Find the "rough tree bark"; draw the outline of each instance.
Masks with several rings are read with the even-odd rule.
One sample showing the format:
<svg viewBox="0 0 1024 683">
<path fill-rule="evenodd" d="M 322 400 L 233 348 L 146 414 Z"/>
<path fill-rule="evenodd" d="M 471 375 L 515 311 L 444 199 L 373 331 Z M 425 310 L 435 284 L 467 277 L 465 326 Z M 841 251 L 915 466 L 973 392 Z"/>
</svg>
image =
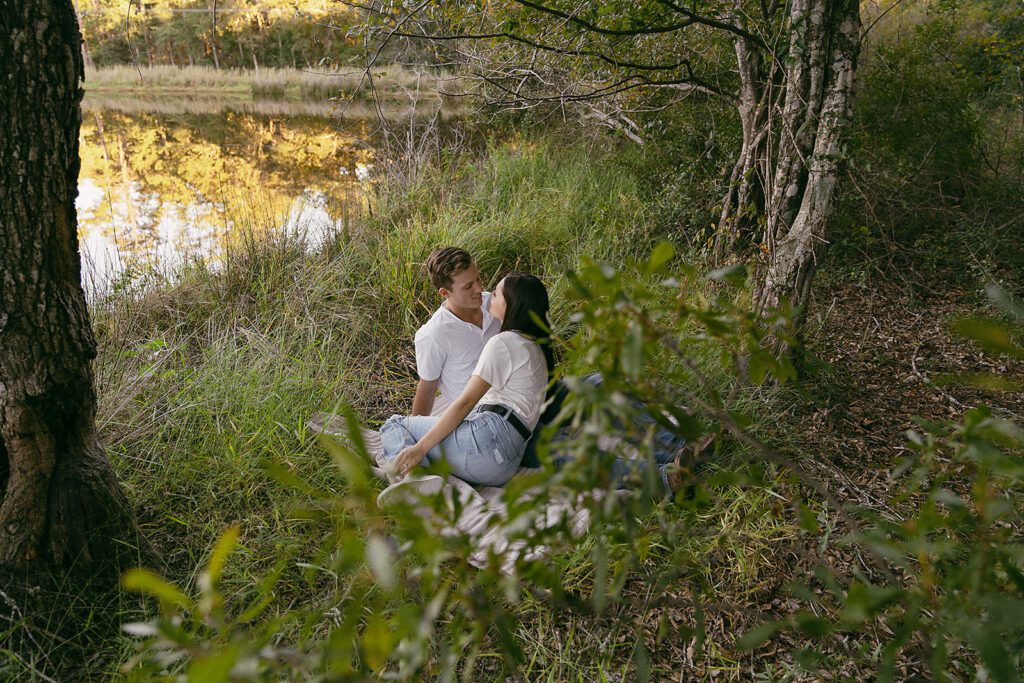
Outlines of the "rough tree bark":
<svg viewBox="0 0 1024 683">
<path fill-rule="evenodd" d="M 801 311 L 806 310 L 810 294 L 810 285 L 817 267 L 817 251 L 826 240 L 826 231 L 833 214 L 837 186 L 851 124 L 855 73 L 861 29 L 859 3 L 855 0 L 839 2 L 806 2 L 806 44 L 791 70 L 800 70 L 790 81 L 793 91 L 787 91 L 779 145 L 786 152 L 777 165 L 772 196 L 766 211 L 767 222 L 764 235 L 765 254 L 754 293 L 754 308 L 759 311 L 777 306 L 784 301 Z M 806 101 L 808 106 L 789 110 L 788 103 Z M 792 44 L 801 45 L 795 35 Z"/>
<path fill-rule="evenodd" d="M 765 208 L 764 179 L 768 174 L 767 157 L 764 151 L 770 127 L 767 120 L 771 90 L 766 83 L 764 60 L 758 50 L 748 39 L 741 37 L 734 41 L 741 83 L 737 107 L 740 118 L 742 134 L 741 148 L 731 173 L 729 185 L 724 199 L 715 242 L 714 258 L 721 263 L 737 250 L 738 244 L 750 239 Z"/>
<path fill-rule="evenodd" d="M 78 147 L 83 70 L 80 33 L 71 0 L 0 0 L 0 63 L 5 64 L 3 100 L 0 104 L 0 331 L 0 557 L 0 565 L 21 565 L 37 558 L 61 566 L 119 559 L 136 539 L 134 519 L 128 503 L 97 440 L 94 422 L 96 407 L 91 362 L 97 352 L 81 283 L 75 205 L 79 167 Z"/>
<path fill-rule="evenodd" d="M 757 245 L 758 261 L 753 298 L 754 311 L 765 311 L 783 304 L 799 312 L 806 310 L 817 265 L 817 249 L 826 239 L 826 230 L 834 211 L 834 200 L 852 114 L 854 76 L 859 49 L 860 12 L 857 0 L 793 0 L 789 4 L 787 54 L 777 55 L 766 69 L 764 56 L 741 37 L 735 41 L 741 84 L 739 109 L 744 141 L 723 206 L 716 243 L 716 257 L 722 261 L 753 240 L 760 229 L 763 236 Z M 779 353 L 785 352 L 785 346 L 771 338 Z M 795 319 L 795 330 L 801 329 L 802 318 Z"/>
</svg>

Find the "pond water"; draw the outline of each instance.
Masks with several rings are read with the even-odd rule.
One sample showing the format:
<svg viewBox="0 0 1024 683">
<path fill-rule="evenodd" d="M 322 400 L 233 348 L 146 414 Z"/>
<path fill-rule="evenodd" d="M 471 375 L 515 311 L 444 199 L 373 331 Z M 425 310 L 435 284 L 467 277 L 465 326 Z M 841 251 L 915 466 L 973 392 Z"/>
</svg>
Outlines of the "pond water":
<svg viewBox="0 0 1024 683">
<path fill-rule="evenodd" d="M 142 273 L 159 272 L 170 278 L 185 262 L 198 259 L 215 266 L 224 251 L 240 241 L 272 231 L 303 235 L 312 245 L 344 228 L 347 221 L 365 207 L 374 176 L 376 120 L 368 118 L 340 120 L 331 118 L 329 108 L 313 103 L 272 103 L 265 106 L 219 106 L 205 99 L 195 108 L 186 101 L 115 102 L 86 98 L 83 109 L 78 207 L 80 248 L 83 259 L 83 283 L 90 299 L 127 286 Z"/>
</svg>

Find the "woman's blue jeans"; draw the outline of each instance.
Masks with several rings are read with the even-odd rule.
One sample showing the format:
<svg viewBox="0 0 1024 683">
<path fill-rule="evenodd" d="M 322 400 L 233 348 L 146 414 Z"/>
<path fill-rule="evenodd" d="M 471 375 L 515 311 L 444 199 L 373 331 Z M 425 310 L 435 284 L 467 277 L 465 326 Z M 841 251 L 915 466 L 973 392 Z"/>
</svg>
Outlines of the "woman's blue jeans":
<svg viewBox="0 0 1024 683">
<path fill-rule="evenodd" d="M 519 468 L 525 446 L 525 440 L 504 418 L 496 413 L 473 411 L 441 442 L 427 452 L 424 464 L 445 460 L 452 474 L 471 484 L 498 486 L 505 484 Z M 403 449 L 416 443 L 437 423 L 439 417 L 393 415 L 380 428 L 385 459 L 392 460 Z"/>
</svg>

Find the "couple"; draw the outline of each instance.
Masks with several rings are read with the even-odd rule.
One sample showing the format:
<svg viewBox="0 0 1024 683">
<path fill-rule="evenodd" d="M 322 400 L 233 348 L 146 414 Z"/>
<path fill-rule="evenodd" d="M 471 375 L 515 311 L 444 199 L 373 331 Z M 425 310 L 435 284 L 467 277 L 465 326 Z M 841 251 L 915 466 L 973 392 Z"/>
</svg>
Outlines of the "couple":
<svg viewBox="0 0 1024 683">
<path fill-rule="evenodd" d="M 505 484 L 518 469 L 528 440 L 538 423 L 554 367 L 548 324 L 549 299 L 545 286 L 535 276 L 514 272 L 501 280 L 492 294 L 483 291 L 477 267 L 466 251 L 450 247 L 434 251 L 427 260 L 428 276 L 446 302 L 416 334 L 417 371 L 420 377 L 411 416 L 391 416 L 380 429 L 384 455 L 396 475 L 405 476 L 418 464 L 444 459 L 453 475 L 470 483 L 497 486 Z"/>
<path fill-rule="evenodd" d="M 449 247 L 433 251 L 426 263 L 428 277 L 445 301 L 415 336 L 417 371 L 420 378 L 410 416 L 391 416 L 380 429 L 385 461 L 396 476 L 406 476 L 418 465 L 445 460 L 452 474 L 472 484 L 499 486 L 505 484 L 519 468 L 531 437 L 539 422 L 554 368 L 548 321 L 549 299 L 544 285 L 534 276 L 514 272 L 501 280 L 493 293 L 484 292 L 477 266 L 465 250 Z M 667 495 L 683 484 L 681 474 L 668 465 L 677 460 L 684 440 L 662 429 L 655 435 L 658 476 Z M 641 473 L 642 463 L 615 457 L 610 468 L 613 480 L 620 489 Z M 601 376 L 591 375 L 586 381 L 599 384 Z"/>
</svg>

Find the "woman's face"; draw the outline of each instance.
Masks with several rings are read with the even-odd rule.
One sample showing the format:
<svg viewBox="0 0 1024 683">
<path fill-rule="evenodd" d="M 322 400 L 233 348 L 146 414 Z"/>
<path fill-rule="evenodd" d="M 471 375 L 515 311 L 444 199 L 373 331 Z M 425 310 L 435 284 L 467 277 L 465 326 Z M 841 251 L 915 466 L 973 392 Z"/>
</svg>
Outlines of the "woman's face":
<svg viewBox="0 0 1024 683">
<path fill-rule="evenodd" d="M 507 308 L 507 306 L 504 296 L 504 289 L 505 281 L 503 278 L 495 288 L 495 290 L 491 298 L 490 305 L 490 313 L 496 318 L 500 320 L 504 320 L 504 316 Z"/>
</svg>

